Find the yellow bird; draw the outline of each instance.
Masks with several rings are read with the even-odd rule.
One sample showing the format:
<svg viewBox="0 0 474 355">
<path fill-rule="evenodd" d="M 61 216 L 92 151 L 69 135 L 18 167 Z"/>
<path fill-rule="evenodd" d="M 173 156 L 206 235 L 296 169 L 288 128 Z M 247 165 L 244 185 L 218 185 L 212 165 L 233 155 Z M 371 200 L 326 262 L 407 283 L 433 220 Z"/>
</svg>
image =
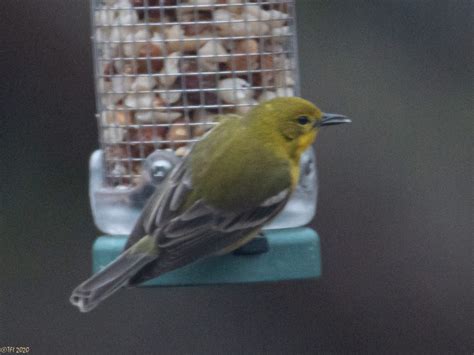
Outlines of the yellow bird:
<svg viewBox="0 0 474 355">
<path fill-rule="evenodd" d="M 352 122 L 346 116 L 324 113 L 309 101 L 296 97 L 281 97 L 259 104 L 245 116 L 230 115 L 221 119 L 219 124 L 198 142 L 193 147 L 188 155 L 171 173 L 162 189 L 151 196 L 127 242 L 124 252 L 105 268 L 78 286 L 72 293 L 70 301 L 83 312 L 88 312 L 121 287 L 137 284 L 193 262 L 207 256 L 226 253 L 236 249 L 256 236 L 263 226 L 273 218 L 283 209 L 299 180 L 300 155 L 313 143 L 321 127 L 331 125 Z"/>
</svg>

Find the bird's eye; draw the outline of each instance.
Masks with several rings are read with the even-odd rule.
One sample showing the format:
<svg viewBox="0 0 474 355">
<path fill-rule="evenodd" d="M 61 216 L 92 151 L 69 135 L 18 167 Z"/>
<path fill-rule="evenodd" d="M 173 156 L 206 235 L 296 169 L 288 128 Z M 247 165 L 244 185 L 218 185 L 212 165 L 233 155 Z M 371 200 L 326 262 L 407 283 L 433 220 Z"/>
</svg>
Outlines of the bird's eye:
<svg viewBox="0 0 474 355">
<path fill-rule="evenodd" d="M 301 116 L 297 118 L 297 120 L 300 125 L 304 125 L 308 124 L 310 120 L 309 119 L 307 116 Z"/>
</svg>

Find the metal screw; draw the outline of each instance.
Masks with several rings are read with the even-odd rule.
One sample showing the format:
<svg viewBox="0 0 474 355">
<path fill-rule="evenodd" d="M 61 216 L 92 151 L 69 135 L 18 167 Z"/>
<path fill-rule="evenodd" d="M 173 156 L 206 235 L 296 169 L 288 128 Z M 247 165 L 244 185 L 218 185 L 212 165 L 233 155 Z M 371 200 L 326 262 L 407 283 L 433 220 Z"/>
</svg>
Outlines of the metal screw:
<svg viewBox="0 0 474 355">
<path fill-rule="evenodd" d="M 160 183 L 164 180 L 173 167 L 172 163 L 167 160 L 162 159 L 154 161 L 151 165 L 150 170 L 152 179 L 155 184 Z"/>
</svg>

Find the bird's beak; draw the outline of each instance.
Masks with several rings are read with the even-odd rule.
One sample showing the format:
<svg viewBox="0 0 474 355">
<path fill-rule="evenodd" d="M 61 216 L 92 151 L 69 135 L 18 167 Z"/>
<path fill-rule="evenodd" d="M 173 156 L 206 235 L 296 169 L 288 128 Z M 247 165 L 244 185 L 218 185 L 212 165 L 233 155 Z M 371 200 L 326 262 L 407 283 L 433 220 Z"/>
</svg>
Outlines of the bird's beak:
<svg viewBox="0 0 474 355">
<path fill-rule="evenodd" d="M 338 125 L 336 124 L 352 123 L 351 119 L 343 115 L 339 114 L 327 113 L 323 113 L 323 115 L 322 120 L 318 122 L 318 125 L 321 126 Z"/>
</svg>

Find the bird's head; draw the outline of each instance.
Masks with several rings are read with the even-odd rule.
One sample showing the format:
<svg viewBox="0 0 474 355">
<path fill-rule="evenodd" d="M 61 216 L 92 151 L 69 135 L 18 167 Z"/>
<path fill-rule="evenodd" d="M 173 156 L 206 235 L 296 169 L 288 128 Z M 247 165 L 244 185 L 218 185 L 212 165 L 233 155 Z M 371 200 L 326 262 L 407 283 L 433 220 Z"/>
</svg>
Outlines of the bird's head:
<svg viewBox="0 0 474 355">
<path fill-rule="evenodd" d="M 313 143 L 321 127 L 351 122 L 351 120 L 344 115 L 324 113 L 320 109 L 310 102 L 298 97 L 280 97 L 265 102 L 256 107 L 250 114 L 253 120 L 260 125 L 264 125 L 267 130 L 282 137 L 299 155 Z"/>
</svg>

